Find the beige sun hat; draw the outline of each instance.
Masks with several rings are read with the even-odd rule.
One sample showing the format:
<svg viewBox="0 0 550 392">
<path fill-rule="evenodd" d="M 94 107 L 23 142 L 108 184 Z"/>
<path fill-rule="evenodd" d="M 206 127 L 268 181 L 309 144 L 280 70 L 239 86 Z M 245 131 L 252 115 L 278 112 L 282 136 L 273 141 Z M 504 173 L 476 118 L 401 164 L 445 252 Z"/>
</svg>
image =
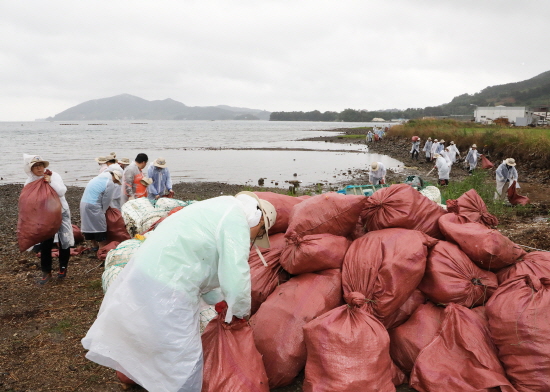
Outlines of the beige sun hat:
<svg viewBox="0 0 550 392">
<path fill-rule="evenodd" d="M 145 186 L 148 186 L 152 184 L 153 183 L 153 179 L 148 177 L 143 177 L 140 181 L 141 184 Z"/>
<path fill-rule="evenodd" d="M 433 157 L 437 159 L 437 158 L 442 157 L 439 153 L 434 153 Z"/>
<path fill-rule="evenodd" d="M 164 158 L 160 157 L 156 159 L 153 164 L 156 167 L 161 168 L 165 168 L 166 166 L 166 160 Z"/>
<path fill-rule="evenodd" d="M 269 233 L 268 235 L 269 229 L 276 223 L 277 213 L 275 207 L 269 202 L 267 200 L 261 199 L 254 193 L 249 191 L 243 191 L 234 196 L 237 197 L 240 195 L 246 195 L 251 197 L 255 199 L 259 207 L 262 212 L 265 228 L 265 233 L 263 236 L 259 237 L 254 240 L 254 244 L 259 247 L 266 248 L 270 248 Z"/>
<path fill-rule="evenodd" d="M 445 143 L 445 140 L 441 139 L 440 142 L 441 143 Z"/>
<path fill-rule="evenodd" d="M 477 148 L 477 145 L 476 144 L 472 144 L 471 148 L 472 147 L 473 148 Z"/>
<path fill-rule="evenodd" d="M 130 162 L 129 158 L 120 158 L 117 162 L 120 164 L 129 165 L 130 163 Z"/>
<path fill-rule="evenodd" d="M 429 136 L 427 140 L 430 140 L 431 142 L 432 138 L 430 137 Z"/>
<path fill-rule="evenodd" d="M 109 155 L 116 159 L 116 153 L 114 152 L 110 152 L 110 154 Z"/>
<path fill-rule="evenodd" d="M 373 171 L 377 171 L 379 167 L 379 166 L 378 162 L 372 162 L 371 164 L 371 168 Z"/>
<path fill-rule="evenodd" d="M 105 158 L 107 162 L 111 161 L 115 161 L 116 163 L 116 156 L 112 155 L 109 155 L 105 157 Z"/>
<path fill-rule="evenodd" d="M 95 157 L 96 162 L 98 162 L 100 164 L 104 164 L 108 161 L 107 157 L 103 156 L 101 156 L 96 158 Z"/>
<path fill-rule="evenodd" d="M 438 139 L 434 139 L 434 142 L 438 141 Z"/>
<path fill-rule="evenodd" d="M 110 170 L 110 171 L 115 179 L 120 183 L 123 176 L 123 175 L 122 171 L 121 171 L 117 169 L 113 170 Z"/>
<path fill-rule="evenodd" d="M 33 165 L 37 164 L 38 163 L 43 163 L 45 169 L 46 168 L 49 166 L 49 161 L 44 160 L 38 155 L 36 155 L 32 157 L 28 164 L 29 169 L 32 169 Z"/>
<path fill-rule="evenodd" d="M 514 158 L 508 158 L 504 160 L 504 163 L 509 166 L 516 166 L 516 163 Z"/>
<path fill-rule="evenodd" d="M 450 144 L 453 145 L 455 144 L 454 141 L 451 141 Z"/>
</svg>

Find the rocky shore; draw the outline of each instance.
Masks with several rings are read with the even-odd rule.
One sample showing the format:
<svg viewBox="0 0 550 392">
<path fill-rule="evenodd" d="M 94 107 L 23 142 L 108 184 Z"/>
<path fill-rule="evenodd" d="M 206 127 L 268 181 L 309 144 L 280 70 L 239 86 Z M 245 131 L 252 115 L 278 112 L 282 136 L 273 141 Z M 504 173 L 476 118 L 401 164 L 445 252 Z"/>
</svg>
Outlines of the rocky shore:
<svg viewBox="0 0 550 392">
<path fill-rule="evenodd" d="M 121 387 L 112 370 L 95 364 L 87 360 L 80 341 L 94 320 L 102 300 L 101 277 L 103 270 L 94 255 L 86 253 L 71 258 L 66 281 L 55 280 L 44 287 L 36 286 L 36 278 L 40 275 L 38 258 L 31 252 L 18 252 L 16 237 L 17 217 L 17 204 L 22 184 L 1 185 L 0 188 L 0 297 L 0 389 L 15 391 L 40 391 L 57 390 L 80 391 L 120 391 Z M 548 221 L 548 208 L 543 208 L 534 214 L 502 220 L 499 229 L 515 242 L 535 248 L 550 250 L 550 233 Z M 401 182 L 406 174 L 424 175 L 431 169 L 432 165 L 410 160 L 408 141 L 388 138 L 369 147 L 370 151 L 389 155 L 404 162 L 403 172 L 388 174 L 388 182 Z M 222 195 L 233 195 L 242 190 L 270 190 L 281 192 L 283 190 L 216 183 L 178 183 L 174 187 L 177 199 L 186 200 L 201 200 Z M 519 172 L 526 179 L 522 184 L 525 193 L 533 191 L 527 195 L 540 205 L 549 205 L 548 186 L 537 180 L 536 173 Z M 73 224 L 80 225 L 79 205 L 83 188 L 69 187 L 66 197 L 70 205 Z M 368 182 L 368 170 L 348 171 L 348 183 L 362 184 Z M 343 139 L 335 135 L 326 142 L 349 143 L 364 143 L 364 139 Z M 302 391 L 299 380 L 294 385 L 277 390 L 281 392 Z M 451 171 L 451 179 L 456 181 L 467 174 L 462 169 Z M 299 188 L 298 193 L 317 191 Z M 413 391 L 403 385 L 398 391 Z M 348 129 L 349 134 L 357 134 L 357 130 Z M 432 182 L 436 177 L 427 177 Z M 54 259 L 54 269 L 58 265 Z"/>
</svg>

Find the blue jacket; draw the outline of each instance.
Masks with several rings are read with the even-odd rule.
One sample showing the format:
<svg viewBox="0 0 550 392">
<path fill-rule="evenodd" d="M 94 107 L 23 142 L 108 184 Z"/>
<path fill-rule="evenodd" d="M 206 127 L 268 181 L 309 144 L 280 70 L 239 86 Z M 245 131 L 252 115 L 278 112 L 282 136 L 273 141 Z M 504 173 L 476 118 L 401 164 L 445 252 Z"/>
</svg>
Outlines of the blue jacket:
<svg viewBox="0 0 550 392">
<path fill-rule="evenodd" d="M 153 165 L 151 165 L 148 170 L 148 177 L 153 179 L 153 183 L 147 187 L 148 195 L 148 199 L 154 199 L 158 195 L 162 196 L 172 190 L 172 185 L 170 173 L 168 168 L 159 168 Z"/>
</svg>

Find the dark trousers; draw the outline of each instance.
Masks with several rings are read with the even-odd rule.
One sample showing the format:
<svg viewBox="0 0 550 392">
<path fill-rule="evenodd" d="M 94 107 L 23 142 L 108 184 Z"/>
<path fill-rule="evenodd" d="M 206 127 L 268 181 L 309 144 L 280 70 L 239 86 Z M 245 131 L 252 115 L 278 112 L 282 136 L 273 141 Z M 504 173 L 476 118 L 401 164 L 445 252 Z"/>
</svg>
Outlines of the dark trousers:
<svg viewBox="0 0 550 392">
<path fill-rule="evenodd" d="M 41 270 L 46 273 L 50 273 L 52 269 L 52 257 L 51 253 L 54 241 L 54 237 L 53 237 L 44 241 L 40 244 L 41 250 Z M 59 248 L 59 264 L 60 270 L 67 268 L 70 256 L 70 248 L 64 249 Z"/>
<path fill-rule="evenodd" d="M 414 159 L 418 160 L 419 158 L 418 159 L 419 155 L 419 152 L 415 150 L 415 151 L 412 152 L 411 159 L 414 160 Z"/>
</svg>

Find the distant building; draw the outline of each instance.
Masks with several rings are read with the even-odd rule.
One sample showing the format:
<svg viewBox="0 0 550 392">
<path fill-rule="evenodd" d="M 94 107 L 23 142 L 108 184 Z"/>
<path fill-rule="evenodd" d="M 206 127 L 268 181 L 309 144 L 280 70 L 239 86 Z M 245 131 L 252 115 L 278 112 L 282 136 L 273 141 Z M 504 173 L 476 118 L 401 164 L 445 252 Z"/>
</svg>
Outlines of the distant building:
<svg viewBox="0 0 550 392">
<path fill-rule="evenodd" d="M 535 124 L 539 118 L 539 117 L 526 107 L 516 107 L 497 106 L 493 107 L 477 107 L 473 114 L 476 122 L 484 124 L 492 124 L 497 118 L 504 118 L 517 126 L 525 126 Z"/>
<path fill-rule="evenodd" d="M 548 124 L 549 121 L 550 123 L 550 107 L 548 106 L 541 106 L 533 108 L 533 112 L 534 114 L 539 116 L 541 118 L 537 121 L 539 125 L 544 125 Z"/>
<path fill-rule="evenodd" d="M 373 118 L 372 121 L 375 122 L 381 122 L 386 121 L 382 118 Z"/>
</svg>

